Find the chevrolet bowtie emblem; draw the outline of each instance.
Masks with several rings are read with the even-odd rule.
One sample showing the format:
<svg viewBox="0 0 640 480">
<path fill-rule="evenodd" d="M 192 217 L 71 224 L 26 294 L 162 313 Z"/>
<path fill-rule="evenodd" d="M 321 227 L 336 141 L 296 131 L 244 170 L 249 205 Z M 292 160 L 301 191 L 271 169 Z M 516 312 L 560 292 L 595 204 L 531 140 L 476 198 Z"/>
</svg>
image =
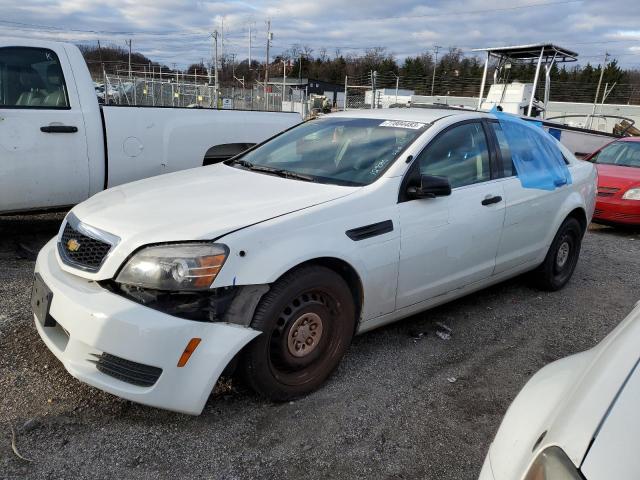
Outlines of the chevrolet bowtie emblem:
<svg viewBox="0 0 640 480">
<path fill-rule="evenodd" d="M 78 251 L 81 245 L 76 239 L 69 239 L 66 244 L 67 250 L 71 252 L 75 252 Z"/>
</svg>

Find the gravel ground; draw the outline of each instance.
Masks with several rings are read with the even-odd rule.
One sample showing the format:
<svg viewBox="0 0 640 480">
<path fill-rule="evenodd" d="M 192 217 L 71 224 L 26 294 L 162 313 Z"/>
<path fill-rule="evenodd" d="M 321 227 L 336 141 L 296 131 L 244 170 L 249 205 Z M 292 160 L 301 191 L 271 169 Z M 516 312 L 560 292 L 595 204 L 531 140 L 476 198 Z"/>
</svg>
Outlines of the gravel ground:
<svg viewBox="0 0 640 480">
<path fill-rule="evenodd" d="M 379 478 L 473 479 L 478 475 L 484 456 L 508 405 L 530 376 L 548 362 L 593 346 L 623 318 L 639 298 L 640 233 L 594 227 L 585 238 L 581 259 L 570 285 L 560 292 L 546 293 L 530 288 L 524 278 L 517 278 L 404 321 L 357 337 L 340 367 L 321 390 L 299 401 L 282 404 L 267 403 L 228 381 L 219 386 L 198 418 L 132 404 L 73 380 L 41 342 L 32 323 L 29 300 L 35 251 L 58 230 L 61 214 L 34 217 L 0 217 L 0 478 L 171 478 L 198 477 L 222 479 L 276 478 L 280 479 Z M 451 338 L 446 340 L 437 335 L 438 322 L 452 328 Z M 18 451 L 32 462 L 19 459 L 11 449 L 12 426 Z"/>
</svg>

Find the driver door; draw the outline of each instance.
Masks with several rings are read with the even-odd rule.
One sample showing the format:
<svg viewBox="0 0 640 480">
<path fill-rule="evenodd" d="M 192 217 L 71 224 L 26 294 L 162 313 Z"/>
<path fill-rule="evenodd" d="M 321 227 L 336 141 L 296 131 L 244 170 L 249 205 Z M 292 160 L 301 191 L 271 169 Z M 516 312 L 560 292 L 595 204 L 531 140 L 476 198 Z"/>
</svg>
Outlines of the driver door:
<svg viewBox="0 0 640 480">
<path fill-rule="evenodd" d="M 54 45 L 52 49 L 26 46 L 13 46 L 10 40 L 0 41 L 0 212 L 16 211 L 74 205 L 89 197 L 89 162 L 83 114 L 67 55 L 62 45 Z"/>
<path fill-rule="evenodd" d="M 435 137 L 415 159 L 412 168 L 419 168 L 421 174 L 445 176 L 449 179 L 452 189 L 451 196 L 408 200 L 399 202 L 399 218 L 401 230 L 401 244 L 396 309 L 406 307 L 486 279 L 492 275 L 505 215 L 505 206 L 503 184 L 492 171 L 492 155 L 483 124 L 479 121 L 467 121 L 449 127 Z"/>
</svg>

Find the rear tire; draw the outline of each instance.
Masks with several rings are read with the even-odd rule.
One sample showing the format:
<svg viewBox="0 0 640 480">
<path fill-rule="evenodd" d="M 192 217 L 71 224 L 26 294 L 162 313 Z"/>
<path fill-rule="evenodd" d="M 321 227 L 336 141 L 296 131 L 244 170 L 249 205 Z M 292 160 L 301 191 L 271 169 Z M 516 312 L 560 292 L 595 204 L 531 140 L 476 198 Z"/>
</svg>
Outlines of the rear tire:
<svg viewBox="0 0 640 480">
<path fill-rule="evenodd" d="M 250 326 L 264 332 L 247 346 L 243 352 L 240 366 L 245 382 L 260 395 L 275 401 L 286 401 L 306 394 L 318 388 L 337 366 L 351 341 L 355 328 L 355 305 L 350 289 L 342 277 L 328 268 L 317 266 L 308 266 L 294 270 L 278 280 L 260 302 Z"/>
<path fill-rule="evenodd" d="M 568 217 L 560 227 L 555 237 L 543 262 L 537 269 L 532 272 L 532 276 L 535 283 L 538 288 L 549 291 L 556 291 L 564 287 L 570 279 L 575 269 L 580 253 L 582 237 L 584 233 L 579 221 L 572 217 Z"/>
</svg>

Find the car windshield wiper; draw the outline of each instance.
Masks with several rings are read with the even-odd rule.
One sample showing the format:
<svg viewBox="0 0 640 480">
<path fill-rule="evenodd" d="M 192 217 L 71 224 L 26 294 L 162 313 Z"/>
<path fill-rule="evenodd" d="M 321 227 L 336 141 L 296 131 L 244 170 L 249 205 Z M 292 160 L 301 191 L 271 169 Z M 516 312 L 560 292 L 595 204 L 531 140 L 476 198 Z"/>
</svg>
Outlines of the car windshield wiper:
<svg viewBox="0 0 640 480">
<path fill-rule="evenodd" d="M 233 164 L 237 164 L 248 169 L 253 171 L 262 172 L 279 176 L 286 178 L 294 179 L 312 182 L 318 181 L 312 176 L 277 168 L 254 164 L 248 161 L 241 159 L 232 161 Z"/>
<path fill-rule="evenodd" d="M 317 181 L 315 177 L 308 175 L 302 174 L 295 172 L 280 169 L 274 172 L 276 174 L 285 178 L 288 178 L 300 180 L 312 182 L 316 182 Z"/>
</svg>

